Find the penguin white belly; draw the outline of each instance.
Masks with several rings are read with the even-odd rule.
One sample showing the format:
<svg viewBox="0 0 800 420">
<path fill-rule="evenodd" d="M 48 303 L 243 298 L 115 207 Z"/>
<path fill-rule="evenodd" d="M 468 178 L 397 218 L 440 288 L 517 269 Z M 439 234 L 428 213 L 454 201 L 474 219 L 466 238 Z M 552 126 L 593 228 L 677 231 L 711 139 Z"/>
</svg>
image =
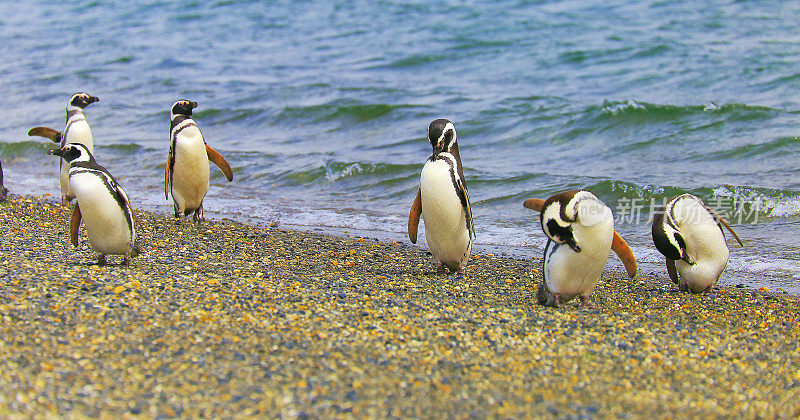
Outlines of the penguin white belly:
<svg viewBox="0 0 800 420">
<path fill-rule="evenodd" d="M 710 286 L 716 283 L 726 267 L 729 256 L 729 250 L 723 234 L 718 226 L 711 216 L 706 213 L 704 218 L 696 223 L 688 223 L 680 225 L 680 231 L 686 243 L 686 252 L 688 256 L 696 264 L 690 265 L 682 260 L 676 261 L 676 268 L 681 278 L 687 285 L 692 292 L 697 293 L 704 291 Z"/>
<path fill-rule="evenodd" d="M 93 154 L 93 139 L 90 128 L 87 122 L 83 119 L 74 121 L 68 128 L 65 133 L 64 144 L 71 143 L 79 143 L 86 146 L 89 152 Z M 70 186 L 69 179 L 69 171 L 70 165 L 61 158 L 60 165 L 60 185 L 62 197 L 66 197 L 70 199 L 76 197 Z"/>
<path fill-rule="evenodd" d="M 472 243 L 466 221 L 466 214 L 452 181 L 449 164 L 440 158 L 435 161 L 427 161 L 422 170 L 420 184 L 422 204 L 422 216 L 424 223 L 427 242 L 434 256 L 440 261 L 452 269 L 458 269 L 460 265 L 466 265 L 471 249 Z"/>
<path fill-rule="evenodd" d="M 186 128 L 177 135 L 174 154 L 175 159 L 172 176 L 172 191 L 173 197 L 178 206 L 180 212 L 193 211 L 199 207 L 208 191 L 210 172 L 210 167 L 206 149 L 202 136 L 197 128 Z"/>
<path fill-rule="evenodd" d="M 589 227 L 573 225 L 575 239 L 580 246 L 582 252 L 576 253 L 566 244 L 557 244 L 551 240 L 547 244 L 544 265 L 545 277 L 548 288 L 551 292 L 559 294 L 564 302 L 568 301 L 580 295 L 586 295 L 592 291 L 598 282 L 610 253 L 613 234 L 613 221 L 606 221 Z"/>
<path fill-rule="evenodd" d="M 133 240 L 126 216 L 120 206 L 104 183 L 98 176 L 91 173 L 76 173 L 71 176 L 70 183 L 73 190 L 76 194 L 83 221 L 91 247 L 94 251 L 103 254 L 128 254 L 132 248 Z"/>
</svg>

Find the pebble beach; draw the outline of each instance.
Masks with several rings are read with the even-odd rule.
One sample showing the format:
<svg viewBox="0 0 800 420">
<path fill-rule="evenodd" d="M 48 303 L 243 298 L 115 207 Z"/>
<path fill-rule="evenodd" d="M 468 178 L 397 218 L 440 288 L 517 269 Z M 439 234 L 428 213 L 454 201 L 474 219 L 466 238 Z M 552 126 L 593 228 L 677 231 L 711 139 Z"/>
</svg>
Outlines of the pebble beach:
<svg viewBox="0 0 800 420">
<path fill-rule="evenodd" d="M 433 258 L 417 246 L 286 230 L 277 225 L 252 225 L 224 219 L 201 223 L 175 222 L 169 214 L 135 211 L 142 252 L 129 266 L 120 266 L 121 256 L 110 256 L 108 266 L 97 266 L 82 228 L 78 249 L 69 244 L 69 210 L 50 197 L 12 197 L 0 206 L 0 416 L 7 417 L 407 417 L 440 418 L 491 417 L 792 417 L 800 415 L 800 328 L 797 323 L 799 297 L 762 290 L 716 288 L 710 294 L 692 295 L 678 291 L 664 273 L 641 273 L 631 280 L 621 272 L 605 272 L 592 297 L 596 308 L 580 308 L 574 302 L 556 310 L 536 305 L 536 288 L 541 279 L 541 262 L 480 253 L 472 258 L 465 277 L 436 275 Z"/>
</svg>

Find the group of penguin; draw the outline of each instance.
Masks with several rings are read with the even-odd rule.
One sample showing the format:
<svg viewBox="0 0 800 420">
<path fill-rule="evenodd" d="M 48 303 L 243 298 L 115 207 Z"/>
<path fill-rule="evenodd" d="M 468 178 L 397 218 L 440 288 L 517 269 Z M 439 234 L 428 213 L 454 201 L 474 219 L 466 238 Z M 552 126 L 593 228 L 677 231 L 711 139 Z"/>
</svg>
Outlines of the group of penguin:
<svg viewBox="0 0 800 420">
<path fill-rule="evenodd" d="M 76 198 L 70 222 L 70 238 L 73 245 L 78 247 L 78 232 L 82 220 L 91 246 L 96 254 L 100 265 L 106 264 L 106 255 L 122 255 L 124 265 L 141 252 L 138 244 L 134 222 L 134 214 L 127 194 L 107 169 L 97 163 L 93 155 L 93 136 L 84 114 L 84 108 L 100 99 L 84 92 L 73 94 L 67 104 L 65 129 L 60 131 L 45 127 L 35 127 L 27 133 L 32 136 L 44 137 L 60 144 L 60 148 L 49 150 L 48 154 L 60 157 L 60 182 L 62 203 L 66 204 Z M 225 159 L 206 143 L 191 115 L 198 103 L 186 100 L 177 100 L 171 109 L 170 146 L 165 172 L 165 198 L 171 193 L 176 219 L 193 213 L 193 219 L 199 221 L 204 220 L 203 201 L 208 190 L 210 170 L 209 161 L 214 162 L 231 182 L 233 176 L 231 168 Z"/>
<path fill-rule="evenodd" d="M 590 295 L 596 286 L 611 250 L 618 255 L 631 278 L 637 273 L 636 259 L 626 241 L 615 231 L 611 209 L 589 191 L 573 190 L 556 194 L 545 200 L 536 198 L 525 200 L 524 207 L 538 211 L 541 228 L 548 239 L 544 250 L 543 265 L 543 279 L 537 292 L 537 299 L 542 305 L 559 307 L 578 296 L 582 306 L 591 306 Z M 429 125 L 428 138 L 433 150 L 422 169 L 419 188 L 409 214 L 408 235 L 412 243 L 416 243 L 420 216 L 424 220 L 426 239 L 433 255 L 438 261 L 437 272 L 465 273 L 475 235 L 469 197 L 463 172 L 454 124 L 445 119 L 436 119 Z M 723 229 L 727 228 L 741 246 L 741 240 L 725 220 L 698 198 L 689 193 L 671 198 L 653 218 L 652 233 L 655 246 L 665 256 L 668 274 L 681 290 L 699 293 L 710 290 L 718 280 L 727 265 L 729 253 Z"/>
<path fill-rule="evenodd" d="M 583 306 L 590 306 L 590 295 L 597 284 L 611 250 L 617 254 L 632 278 L 637 272 L 636 260 L 626 241 L 615 231 L 611 209 L 589 191 L 575 190 L 558 193 L 545 200 L 536 198 L 524 201 L 524 207 L 538 211 L 541 228 L 548 239 L 544 252 L 543 280 L 536 294 L 540 304 L 559 307 L 577 297 Z M 76 199 L 70 222 L 70 242 L 77 247 L 79 227 L 82 220 L 91 246 L 100 264 L 106 264 L 106 255 L 123 255 L 123 264 L 128 264 L 140 251 L 136 237 L 132 207 L 126 193 L 116 180 L 93 156 L 93 138 L 84 114 L 84 108 L 100 99 L 81 91 L 71 97 L 67 105 L 66 127 L 61 132 L 45 127 L 32 128 L 28 134 L 48 138 L 61 145 L 47 153 L 60 157 L 60 181 L 62 204 Z M 427 244 L 436 260 L 438 273 L 453 272 L 464 275 L 475 237 L 471 207 L 453 123 L 446 119 L 437 119 L 429 124 L 428 138 L 433 150 L 422 169 L 419 188 L 409 214 L 408 233 L 411 243 L 416 243 L 420 217 L 424 220 Z M 655 246 L 665 256 L 668 274 L 681 290 L 698 293 L 710 290 L 717 281 L 727 264 L 729 252 L 722 227 L 727 228 L 742 246 L 741 240 L 723 219 L 694 195 L 684 194 L 673 198 L 654 216 L 652 231 Z M 230 182 L 233 176 L 229 163 L 206 142 L 192 117 L 192 111 L 198 103 L 179 99 L 171 107 L 170 148 L 165 170 L 165 197 L 172 195 L 175 218 L 179 219 L 192 214 L 195 221 L 204 221 L 203 202 L 209 186 L 210 162 L 218 166 Z"/>
</svg>

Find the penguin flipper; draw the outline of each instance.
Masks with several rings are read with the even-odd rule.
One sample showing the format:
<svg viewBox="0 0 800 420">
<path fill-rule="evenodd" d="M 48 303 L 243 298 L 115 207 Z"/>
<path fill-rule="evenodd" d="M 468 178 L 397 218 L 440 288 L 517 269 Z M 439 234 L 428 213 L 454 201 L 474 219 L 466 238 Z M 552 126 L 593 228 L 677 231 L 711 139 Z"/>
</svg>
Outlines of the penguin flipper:
<svg viewBox="0 0 800 420">
<path fill-rule="evenodd" d="M 170 168 L 172 160 L 172 156 L 170 155 L 167 160 L 165 170 L 164 188 L 165 194 L 165 199 L 169 200 L 169 188 Z"/>
<path fill-rule="evenodd" d="M 459 178 L 456 183 L 456 192 L 459 197 L 463 207 L 465 211 L 466 222 L 469 233 L 471 238 L 475 238 L 475 234 L 473 222 L 473 218 L 471 210 L 471 205 L 466 187 L 463 181 L 463 179 Z"/>
<path fill-rule="evenodd" d="M 82 216 L 80 210 L 79 205 L 76 201 L 70 221 L 70 240 L 74 247 L 78 247 L 78 240 L 79 228 Z"/>
<path fill-rule="evenodd" d="M 411 242 L 415 244 L 417 241 L 417 236 L 419 223 L 422 209 L 421 195 L 421 191 L 422 190 L 418 189 L 418 193 L 412 205 L 409 216 L 408 223 L 408 235 Z"/>
<path fill-rule="evenodd" d="M 525 206 L 523 207 L 539 212 L 541 212 L 543 208 L 546 201 L 546 200 L 541 199 L 533 198 L 525 201 L 523 205 Z"/>
<path fill-rule="evenodd" d="M 45 127 L 36 127 L 29 130 L 28 135 L 31 136 L 35 136 L 47 138 L 56 143 L 61 143 L 62 133 L 51 128 Z"/>
<path fill-rule="evenodd" d="M 625 240 L 614 230 L 611 248 L 621 260 L 626 269 L 627 273 L 631 278 L 635 277 L 637 270 L 637 265 L 634 254 Z"/>
<path fill-rule="evenodd" d="M 210 161 L 220 168 L 225 175 L 229 182 L 233 180 L 233 175 L 230 167 L 227 161 L 216 151 L 212 148 L 206 144 L 207 155 Z"/>
<path fill-rule="evenodd" d="M 723 225 L 733 236 L 736 239 L 740 246 L 744 246 L 741 240 L 729 224 L 717 213 L 712 209 L 706 205 L 706 209 L 711 213 L 721 230 Z M 723 235 L 724 237 L 724 230 Z"/>
<path fill-rule="evenodd" d="M 672 281 L 677 285 L 679 284 L 678 276 L 675 263 L 675 260 L 670 259 L 666 257 L 666 263 L 667 271 Z"/>
</svg>

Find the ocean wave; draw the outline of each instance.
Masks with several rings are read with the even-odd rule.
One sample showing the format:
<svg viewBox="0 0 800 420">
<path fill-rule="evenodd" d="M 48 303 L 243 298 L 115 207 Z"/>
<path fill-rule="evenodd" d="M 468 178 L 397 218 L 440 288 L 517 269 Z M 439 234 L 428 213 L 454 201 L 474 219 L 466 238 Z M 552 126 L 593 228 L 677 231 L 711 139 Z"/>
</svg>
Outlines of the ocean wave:
<svg viewBox="0 0 800 420">
<path fill-rule="evenodd" d="M 665 117 L 676 118 L 687 115 L 700 114 L 706 112 L 729 114 L 745 114 L 751 112 L 756 113 L 758 117 L 761 117 L 763 112 L 772 113 L 781 112 L 773 108 L 761 106 L 756 106 L 738 103 L 727 103 L 720 105 L 712 101 L 706 104 L 690 105 L 673 105 L 642 102 L 633 99 L 629 99 L 625 101 L 617 101 L 605 100 L 599 109 L 602 115 L 619 118 L 630 116 L 646 116 L 656 118 L 663 118 Z M 599 108 L 592 106 L 587 111 L 594 111 Z"/>
<path fill-rule="evenodd" d="M 295 107 L 286 107 L 275 117 L 275 121 L 294 120 L 312 121 L 316 123 L 341 120 L 346 121 L 364 122 L 382 117 L 396 110 L 408 108 L 415 108 L 419 106 L 415 105 L 401 104 L 366 104 L 351 100 L 337 100 L 323 104 Z"/>
<path fill-rule="evenodd" d="M 48 150 L 53 148 L 57 145 L 49 141 L 44 140 L 42 141 L 30 141 L 12 142 L 8 143 L 4 142 L 0 142 L 0 155 L 6 160 L 8 160 L 20 157 L 26 157 L 35 154 L 43 154 Z"/>
</svg>

